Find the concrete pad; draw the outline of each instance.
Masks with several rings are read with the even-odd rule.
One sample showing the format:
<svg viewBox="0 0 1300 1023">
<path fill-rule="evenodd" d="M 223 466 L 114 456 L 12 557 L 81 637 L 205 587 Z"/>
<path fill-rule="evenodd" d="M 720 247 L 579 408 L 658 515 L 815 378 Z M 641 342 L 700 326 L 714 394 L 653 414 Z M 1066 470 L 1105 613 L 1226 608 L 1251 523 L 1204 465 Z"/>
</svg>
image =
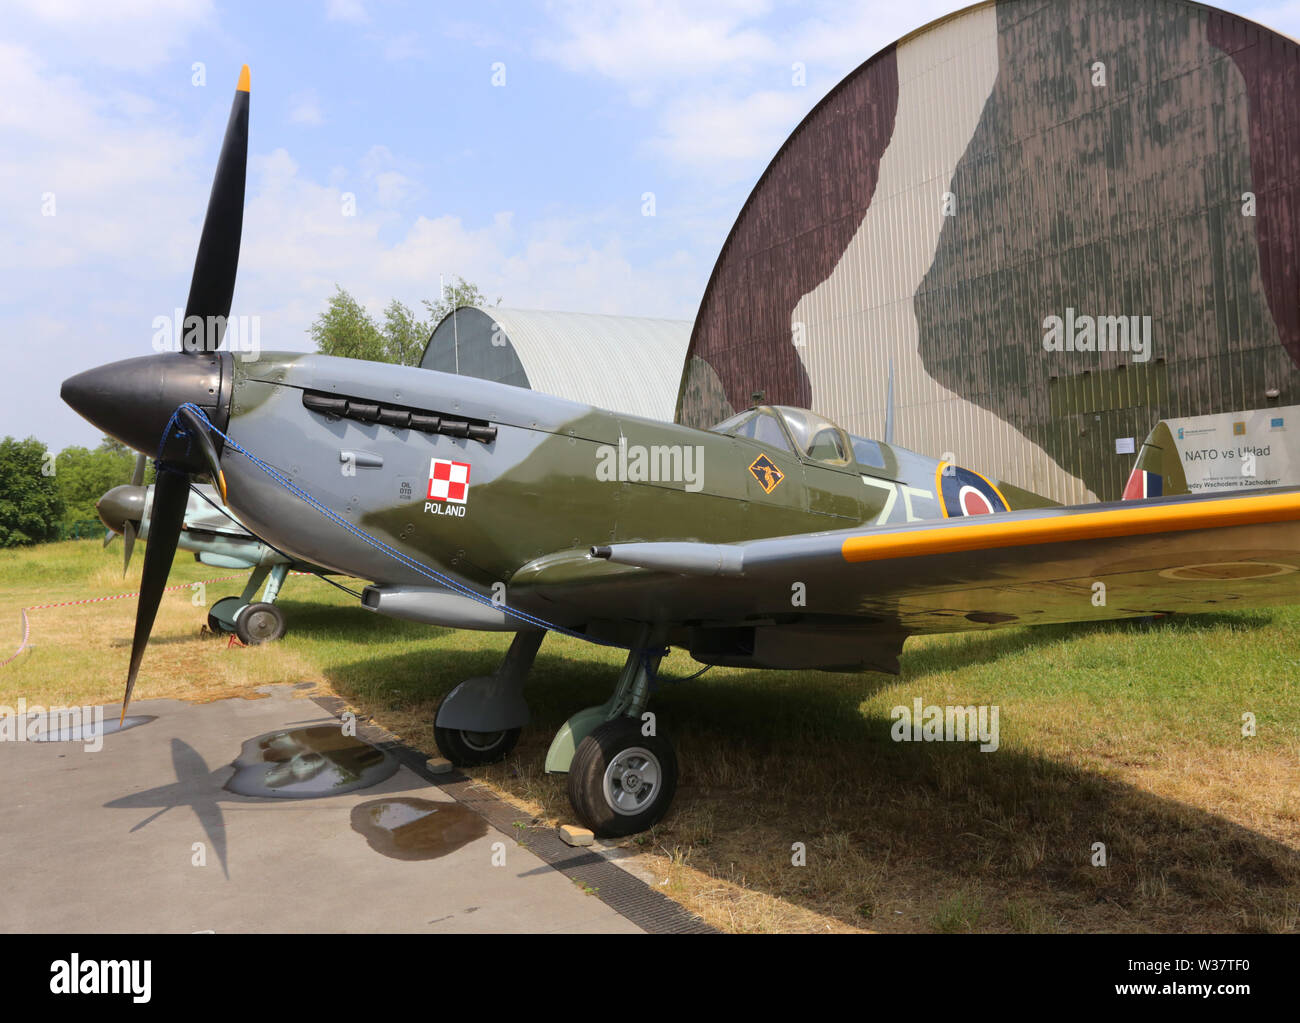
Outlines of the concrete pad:
<svg viewBox="0 0 1300 1023">
<path fill-rule="evenodd" d="M 637 932 L 641 929 L 493 827 L 435 859 L 402 860 L 380 853 L 352 825 L 352 808 L 381 797 L 405 797 L 458 806 L 451 797 L 403 766 L 384 782 L 349 792 L 312 799 L 247 797 L 224 789 L 244 742 L 265 732 L 338 723 L 316 704 L 277 686 L 266 700 L 232 699 L 201 705 L 165 700 L 134 702 L 131 714 L 157 716 L 150 722 L 103 738 L 103 749 L 92 754 L 75 742 L 0 742 L 0 856 L 8 879 L 0 929 L 11 932 L 190 932 L 194 931 L 387 932 Z M 207 865 L 195 865 L 202 849 Z"/>
</svg>

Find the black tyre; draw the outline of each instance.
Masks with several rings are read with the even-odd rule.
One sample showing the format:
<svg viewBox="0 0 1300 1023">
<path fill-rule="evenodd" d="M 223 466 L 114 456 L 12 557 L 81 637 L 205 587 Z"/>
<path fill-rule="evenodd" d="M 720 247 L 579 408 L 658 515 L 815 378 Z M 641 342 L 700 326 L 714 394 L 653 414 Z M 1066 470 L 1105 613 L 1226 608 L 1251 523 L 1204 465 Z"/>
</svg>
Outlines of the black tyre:
<svg viewBox="0 0 1300 1023">
<path fill-rule="evenodd" d="M 606 722 L 585 738 L 577 748 L 568 775 L 568 793 L 573 809 L 583 824 L 601 837 L 621 837 L 645 830 L 661 819 L 667 812 L 674 796 L 678 778 L 677 760 L 671 743 L 662 735 L 644 736 L 640 719 L 625 717 Z"/>
<path fill-rule="evenodd" d="M 249 646 L 277 640 L 286 633 L 286 620 L 282 611 L 273 604 L 258 602 L 249 605 L 240 613 L 235 623 L 235 631 L 240 641 Z"/>
<path fill-rule="evenodd" d="M 522 731 L 519 727 L 495 732 L 479 732 L 438 727 L 435 723 L 435 742 L 442 755 L 457 766 L 478 766 L 497 762 L 505 758 L 514 748 Z"/>
</svg>

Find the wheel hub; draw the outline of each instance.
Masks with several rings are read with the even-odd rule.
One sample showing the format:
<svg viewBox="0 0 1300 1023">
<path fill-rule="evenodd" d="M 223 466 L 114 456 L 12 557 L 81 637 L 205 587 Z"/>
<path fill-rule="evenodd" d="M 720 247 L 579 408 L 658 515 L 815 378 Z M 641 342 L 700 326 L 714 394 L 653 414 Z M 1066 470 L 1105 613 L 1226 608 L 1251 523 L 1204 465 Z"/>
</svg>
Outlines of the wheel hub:
<svg viewBox="0 0 1300 1023">
<path fill-rule="evenodd" d="M 263 640 L 273 635 L 276 630 L 276 621 L 272 614 L 265 612 L 255 612 L 250 618 L 247 625 L 247 632 L 254 638 Z"/>
<path fill-rule="evenodd" d="M 651 805 L 658 794 L 662 769 L 657 758 L 650 750 L 640 747 L 635 747 L 621 751 L 611 762 L 605 771 L 603 789 L 606 802 L 613 811 L 621 815 L 629 816 L 641 813 Z"/>
</svg>

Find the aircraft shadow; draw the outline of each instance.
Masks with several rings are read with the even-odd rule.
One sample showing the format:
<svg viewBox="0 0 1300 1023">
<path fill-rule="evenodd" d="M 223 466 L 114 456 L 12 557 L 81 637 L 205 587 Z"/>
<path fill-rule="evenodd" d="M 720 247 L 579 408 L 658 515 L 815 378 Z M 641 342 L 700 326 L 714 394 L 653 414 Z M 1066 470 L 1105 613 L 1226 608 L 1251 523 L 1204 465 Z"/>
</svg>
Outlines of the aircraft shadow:
<svg viewBox="0 0 1300 1023">
<path fill-rule="evenodd" d="M 890 718 L 860 709 L 866 697 L 899 681 L 890 675 L 754 672 L 755 685 L 732 677 L 661 686 L 651 707 L 678 750 L 683 775 L 671 814 L 636 844 L 688 852 L 691 867 L 728 881 L 741 876 L 746 886 L 855 926 L 894 929 L 1197 931 L 1294 930 L 1300 913 L 1300 851 L 1220 815 L 1053 757 L 1005 750 L 984 754 L 967 742 L 892 742 Z M 542 775 L 543 758 L 556 729 L 574 710 L 606 700 L 618 669 L 611 661 L 554 655 L 543 645 L 526 691 L 533 719 L 507 763 L 482 770 L 498 784 L 542 803 L 548 815 L 571 821 L 563 778 Z M 466 653 L 448 646 L 336 665 L 325 672 L 339 693 L 364 699 L 374 679 L 389 681 L 383 697 L 390 708 L 424 706 L 441 698 L 463 679 L 492 670 L 498 655 Z M 1081 626 L 1045 627 L 977 637 L 950 652 L 946 667 L 972 666 L 1077 632 Z M 1144 625 L 1116 622 L 1082 626 L 1093 631 L 1178 628 L 1177 618 Z M 926 673 L 905 655 L 903 678 L 923 682 Z M 791 848 L 804 842 L 808 866 L 793 867 Z M 1134 751 L 1129 763 L 1157 762 L 1162 752 Z M 1104 844 L 1108 866 L 1094 866 L 1095 842 Z M 1258 625 L 1272 620 L 1261 610 Z"/>
</svg>

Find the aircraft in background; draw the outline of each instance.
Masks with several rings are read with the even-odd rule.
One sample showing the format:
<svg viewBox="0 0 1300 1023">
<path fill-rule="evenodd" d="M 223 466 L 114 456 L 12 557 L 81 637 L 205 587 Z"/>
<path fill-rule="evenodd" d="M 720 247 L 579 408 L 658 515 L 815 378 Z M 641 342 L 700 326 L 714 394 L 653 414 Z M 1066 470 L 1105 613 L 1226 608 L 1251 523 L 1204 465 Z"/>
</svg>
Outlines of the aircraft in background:
<svg viewBox="0 0 1300 1023">
<path fill-rule="evenodd" d="M 374 582 L 361 599 L 374 612 L 450 627 L 515 632 L 514 642 L 495 673 L 460 683 L 440 704 L 435 724 L 437 746 L 455 764 L 482 763 L 508 755 L 529 716 L 523 684 L 547 630 L 627 649 L 625 665 L 608 700 L 571 716 L 552 741 L 545 769 L 568 774 L 569 798 L 580 821 L 605 836 L 648 828 L 668 810 L 677 782 L 676 752 L 648 708 L 666 649 L 678 645 L 703 665 L 896 671 L 903 642 L 916 634 L 1300 602 L 1300 488 L 1060 507 L 964 468 L 860 437 L 808 410 L 760 405 L 707 430 L 621 415 L 507 385 L 416 368 L 295 353 L 265 353 L 248 363 L 218 349 L 233 294 L 241 229 L 248 126 L 248 73 L 244 68 L 226 131 L 186 306 L 186 324 L 218 325 L 186 336 L 185 351 L 117 361 L 65 380 L 61 397 L 98 428 L 141 452 L 162 450 L 123 707 L 129 702 L 186 514 L 192 477 L 205 473 L 241 522 L 291 557 Z M 355 455 L 355 475 L 338 471 L 346 454 Z"/>
<path fill-rule="evenodd" d="M 284 612 L 275 602 L 291 570 L 323 574 L 323 568 L 290 559 L 257 538 L 222 504 L 216 487 L 193 482 L 177 544 L 180 549 L 192 551 L 199 562 L 212 567 L 252 571 L 241 595 L 221 598 L 212 605 L 207 616 L 207 625 L 213 633 L 234 633 L 246 646 L 277 640 L 285 634 L 287 626 Z M 122 535 L 124 543 L 123 572 L 127 572 L 136 540 L 148 541 L 155 486 L 143 484 L 146 458 L 142 453 L 137 459 L 130 484 L 111 488 L 96 503 L 96 510 L 107 531 L 105 547 L 115 535 Z M 260 599 L 253 598 L 264 585 Z"/>
</svg>

